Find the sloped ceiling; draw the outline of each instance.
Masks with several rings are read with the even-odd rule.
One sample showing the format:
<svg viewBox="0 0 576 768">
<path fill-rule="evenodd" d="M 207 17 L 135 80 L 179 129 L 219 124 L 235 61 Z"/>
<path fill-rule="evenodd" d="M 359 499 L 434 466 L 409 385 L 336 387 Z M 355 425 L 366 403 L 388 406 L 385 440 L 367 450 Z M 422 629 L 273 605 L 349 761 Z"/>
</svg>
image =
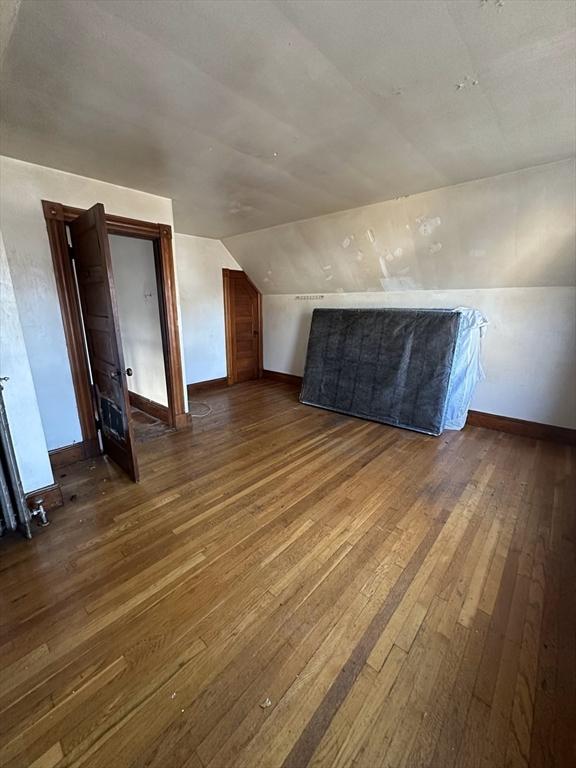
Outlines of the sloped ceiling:
<svg viewBox="0 0 576 768">
<path fill-rule="evenodd" d="M 233 0 L 138 2 L 131 1 L 23 0 L 6 55 L 2 78 L 2 151 L 6 155 L 173 198 L 177 231 L 220 238 L 566 158 L 574 153 L 575 90 L 574 41 L 576 4 L 562 0 L 389 0 L 378 2 L 359 0 L 277 2 Z"/>
<path fill-rule="evenodd" d="M 485 288 L 507 288 L 576 285 L 576 162 L 570 159 L 368 206 L 226 238 L 224 244 L 263 293 L 275 294 Z"/>
</svg>

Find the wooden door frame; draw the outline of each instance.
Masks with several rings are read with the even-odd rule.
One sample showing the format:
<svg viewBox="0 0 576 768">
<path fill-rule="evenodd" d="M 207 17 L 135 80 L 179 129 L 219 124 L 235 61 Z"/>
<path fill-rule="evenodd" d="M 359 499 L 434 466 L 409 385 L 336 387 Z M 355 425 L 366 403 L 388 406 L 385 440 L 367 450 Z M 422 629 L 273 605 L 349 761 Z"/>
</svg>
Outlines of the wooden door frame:
<svg viewBox="0 0 576 768">
<path fill-rule="evenodd" d="M 49 201 L 41 200 L 47 228 L 66 341 L 83 440 L 83 453 L 85 458 L 95 456 L 100 452 L 97 434 L 81 320 L 81 315 L 69 251 L 66 226 L 86 210 Z M 106 213 L 107 233 L 152 241 L 154 250 L 168 401 L 169 424 L 177 429 L 186 426 L 189 422 L 184 406 L 184 391 L 173 254 L 172 249 L 172 228 L 168 225 L 137 220 Z"/>
<path fill-rule="evenodd" d="M 223 267 L 223 285 L 225 328 L 226 354 L 227 370 L 227 381 L 228 385 L 234 385 L 237 381 L 237 374 L 234 363 L 233 346 L 233 325 L 231 313 L 230 290 L 230 274 L 235 273 L 242 274 L 257 294 L 258 320 L 259 332 L 258 355 L 258 378 L 261 378 L 263 374 L 263 348 L 262 297 L 261 293 L 243 270 L 231 270 Z"/>
</svg>

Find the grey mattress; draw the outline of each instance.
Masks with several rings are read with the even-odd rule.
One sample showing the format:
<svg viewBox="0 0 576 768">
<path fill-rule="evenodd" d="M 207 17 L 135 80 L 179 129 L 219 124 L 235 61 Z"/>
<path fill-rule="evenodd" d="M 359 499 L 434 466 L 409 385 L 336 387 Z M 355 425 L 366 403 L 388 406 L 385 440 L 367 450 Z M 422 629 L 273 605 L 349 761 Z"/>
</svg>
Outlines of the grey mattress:
<svg viewBox="0 0 576 768">
<path fill-rule="evenodd" d="M 454 352 L 460 326 L 460 313 L 448 310 L 399 309 L 314 309 L 300 402 L 375 421 L 436 435 L 442 432 Z"/>
</svg>

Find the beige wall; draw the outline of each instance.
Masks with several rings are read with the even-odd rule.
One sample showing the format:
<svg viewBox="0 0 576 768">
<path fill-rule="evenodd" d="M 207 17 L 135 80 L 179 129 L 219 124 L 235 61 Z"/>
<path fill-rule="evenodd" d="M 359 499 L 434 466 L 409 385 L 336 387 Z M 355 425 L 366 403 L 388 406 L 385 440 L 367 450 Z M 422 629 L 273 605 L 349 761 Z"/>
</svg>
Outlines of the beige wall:
<svg viewBox="0 0 576 768">
<path fill-rule="evenodd" d="M 3 389 L 3 397 L 18 467 L 25 492 L 36 490 L 50 485 L 54 482 L 29 362 L 24 340 L 9 267 L 6 257 L 3 238 L 0 232 L 0 377 L 9 379 L 1 382 Z"/>
<path fill-rule="evenodd" d="M 176 237 L 177 249 L 184 350 L 186 369 L 186 383 L 192 383 L 225 377 L 227 373 L 225 339 L 222 269 L 241 269 L 220 240 L 178 234 Z"/>
<path fill-rule="evenodd" d="M 171 200 L 45 167 L 2 157 L 0 161 L 0 213 L 5 244 L 24 336 L 48 448 L 53 449 L 81 440 L 81 435 L 49 245 L 41 203 L 45 199 L 86 209 L 98 202 L 103 203 L 108 213 L 169 224 L 173 222 Z"/>
</svg>

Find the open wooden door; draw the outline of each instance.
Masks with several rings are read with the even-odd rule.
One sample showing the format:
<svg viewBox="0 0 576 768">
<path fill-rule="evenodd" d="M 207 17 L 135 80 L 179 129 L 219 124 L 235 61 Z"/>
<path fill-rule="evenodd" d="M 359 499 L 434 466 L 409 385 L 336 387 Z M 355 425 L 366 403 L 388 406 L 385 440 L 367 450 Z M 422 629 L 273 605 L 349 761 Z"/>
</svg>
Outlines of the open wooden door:
<svg viewBox="0 0 576 768">
<path fill-rule="evenodd" d="M 136 482 L 139 476 L 131 425 L 129 402 L 112 270 L 104 206 L 97 204 L 82 214 L 69 224 L 72 246 L 72 257 L 75 264 L 81 309 L 94 388 L 94 395 L 104 451 Z"/>
<path fill-rule="evenodd" d="M 261 303 L 261 296 L 259 292 L 243 271 L 223 269 L 226 331 L 228 383 L 232 384 L 259 378 L 262 374 Z"/>
</svg>

